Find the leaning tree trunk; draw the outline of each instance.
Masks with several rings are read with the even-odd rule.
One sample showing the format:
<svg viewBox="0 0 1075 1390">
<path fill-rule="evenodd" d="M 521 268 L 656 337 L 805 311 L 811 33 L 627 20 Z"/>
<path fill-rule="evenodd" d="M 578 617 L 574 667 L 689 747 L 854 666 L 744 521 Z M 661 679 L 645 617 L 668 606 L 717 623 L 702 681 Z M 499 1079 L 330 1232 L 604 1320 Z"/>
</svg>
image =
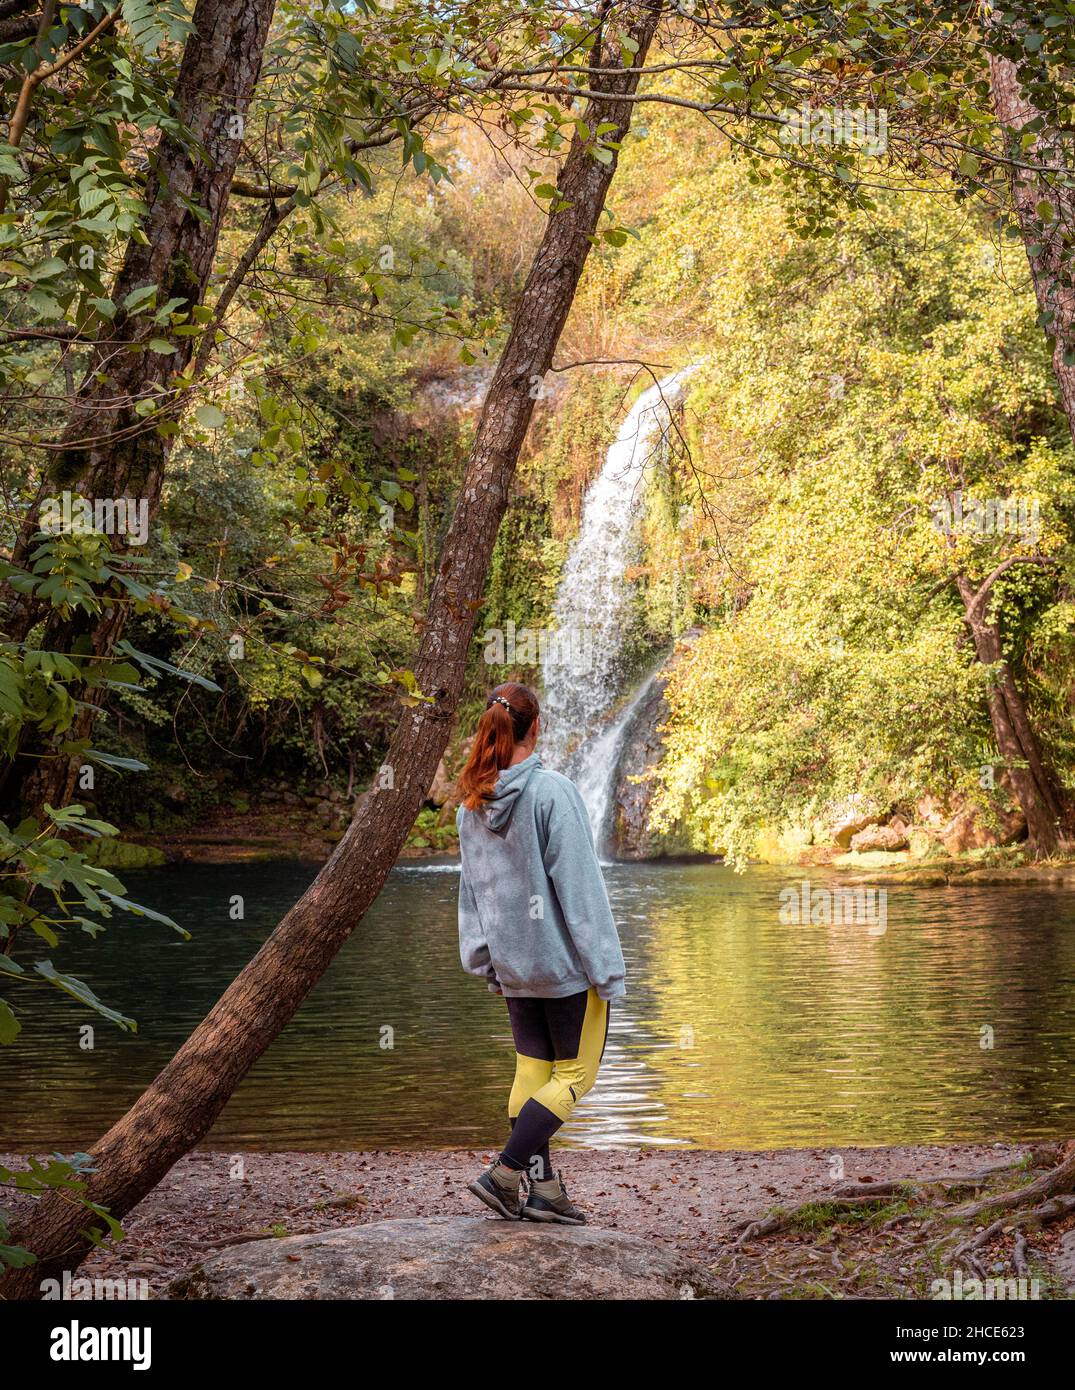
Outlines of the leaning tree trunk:
<svg viewBox="0 0 1075 1390">
<path fill-rule="evenodd" d="M 1075 348 L 1075 288 L 1072 281 L 1075 256 L 1075 192 L 1068 184 L 1072 170 L 1070 136 L 1062 137 L 1045 116 L 1026 98 L 1019 80 L 1015 62 L 994 52 L 990 57 L 991 84 L 996 115 L 1004 130 L 1006 153 L 1021 165 L 1035 165 L 1060 177 L 1038 175 L 1033 168 L 1015 168 L 1011 180 L 1012 200 L 1026 249 L 1037 302 L 1042 313 L 1052 315 L 1047 330 L 1054 335 L 1053 367 L 1063 408 L 1075 439 L 1075 361 L 1066 361 L 1065 354 Z M 1021 137 L 1030 122 L 1041 122 L 1033 128 L 1033 142 L 1024 150 Z M 1043 220 L 1039 209 L 1042 204 L 1048 205 L 1052 216 Z"/>
<path fill-rule="evenodd" d="M 446 745 L 463 684 L 468 650 L 495 540 L 537 393 L 533 387 L 547 372 L 579 282 L 615 168 L 592 157 L 593 142 L 577 128 L 559 180 L 563 210 L 551 215 L 528 277 L 515 319 L 488 393 L 434 581 L 414 672 L 424 699 L 402 713 L 386 761 L 386 773 L 361 800 L 353 822 L 318 877 L 150 1087 L 92 1150 L 96 1171 L 88 1178 L 88 1196 L 121 1218 L 148 1193 L 179 1158 L 205 1136 L 243 1076 L 285 1026 L 377 896 L 417 814 Z M 79 1232 L 88 1218 L 77 1206 L 47 1195 L 12 1238 L 38 1254 L 40 1263 L 0 1279 L 0 1295 L 34 1297 L 42 1280 L 78 1266 L 89 1248 Z M 622 139 L 630 124 L 633 94 L 659 16 L 660 0 L 631 7 L 629 33 L 637 45 L 631 68 L 620 67 L 620 42 L 609 36 L 589 81 L 603 96 L 590 100 L 584 119 L 591 133 L 603 122 L 615 127 L 605 138 Z"/>
<path fill-rule="evenodd" d="M 154 153 L 146 190 L 145 243 L 131 240 L 111 293 L 118 312 L 91 350 L 86 372 L 49 475 L 56 489 L 77 488 L 88 498 L 146 498 L 150 518 L 157 514 L 168 449 L 167 441 L 135 413 L 139 402 L 155 398 L 188 363 L 198 339 L 184 335 L 168 338 L 175 350 L 164 354 L 149 350 L 149 337 L 168 337 L 167 329 L 151 327 L 151 316 L 126 315 L 121 304 L 134 290 L 156 285 L 158 306 L 177 299 L 176 312 L 189 312 L 202 301 L 215 258 L 219 234 L 242 146 L 245 115 L 257 83 L 276 0 L 197 0 L 174 94 L 174 112 L 191 136 L 164 135 Z M 32 726 L 27 726 L 19 753 L 0 778 L 0 812 L 10 817 L 38 811 L 45 802 L 63 806 L 72 794 L 77 762 L 40 742 Z M 81 614 L 69 620 L 50 614 L 40 643 L 44 650 L 71 651 L 75 640 L 84 639 L 89 655 L 108 656 L 123 627 L 124 606 L 118 603 L 99 622 Z M 14 596 L 8 634 L 21 640 L 42 615 L 32 600 Z M 95 713 L 92 690 L 67 737 L 76 741 L 89 735 Z M 37 525 L 28 515 L 12 558 L 20 565 Z"/>
<path fill-rule="evenodd" d="M 996 743 L 1027 821 L 1029 849 L 1035 857 L 1046 857 L 1057 851 L 1060 827 L 1065 820 L 1063 796 L 1056 778 L 1047 765 L 1027 714 L 1025 704 L 1004 654 L 998 624 L 986 616 L 984 609 L 986 597 L 967 577 L 960 575 L 956 580 L 978 660 L 992 670 L 986 696 Z"/>
</svg>

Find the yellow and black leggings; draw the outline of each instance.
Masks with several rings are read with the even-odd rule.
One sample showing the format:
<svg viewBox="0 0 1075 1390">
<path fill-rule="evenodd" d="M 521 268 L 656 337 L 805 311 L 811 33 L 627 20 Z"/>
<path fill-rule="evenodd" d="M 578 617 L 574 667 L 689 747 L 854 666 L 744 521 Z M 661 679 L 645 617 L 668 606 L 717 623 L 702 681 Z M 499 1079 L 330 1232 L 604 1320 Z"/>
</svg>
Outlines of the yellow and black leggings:
<svg viewBox="0 0 1075 1390">
<path fill-rule="evenodd" d="M 552 1177 L 548 1140 L 570 1116 L 576 1102 L 593 1086 L 607 1040 L 609 1005 L 591 988 L 561 999 L 513 998 L 506 999 L 516 1051 L 516 1071 L 507 1109 L 513 1132 L 500 1158 L 508 1167 L 527 1170 L 532 1179 L 542 1180 Z"/>
</svg>

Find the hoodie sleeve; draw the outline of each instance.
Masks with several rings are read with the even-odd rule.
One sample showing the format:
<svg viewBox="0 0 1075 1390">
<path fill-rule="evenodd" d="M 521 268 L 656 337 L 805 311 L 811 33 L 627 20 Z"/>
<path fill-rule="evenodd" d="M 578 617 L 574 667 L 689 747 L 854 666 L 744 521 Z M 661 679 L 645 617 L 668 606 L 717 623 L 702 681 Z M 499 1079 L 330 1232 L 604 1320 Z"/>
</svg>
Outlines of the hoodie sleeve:
<svg viewBox="0 0 1075 1390">
<path fill-rule="evenodd" d="M 547 839 L 543 857 L 546 872 L 554 887 L 571 939 L 590 981 L 602 999 L 607 1000 L 625 995 L 625 968 L 622 950 L 600 866 L 596 856 L 589 816 L 574 785 L 562 785 L 562 790 L 556 797 L 549 816 Z"/>
<path fill-rule="evenodd" d="M 501 993 L 478 912 L 472 888 L 463 867 L 461 867 L 458 912 L 459 946 L 461 963 L 465 972 L 486 979 L 490 992 Z"/>
</svg>

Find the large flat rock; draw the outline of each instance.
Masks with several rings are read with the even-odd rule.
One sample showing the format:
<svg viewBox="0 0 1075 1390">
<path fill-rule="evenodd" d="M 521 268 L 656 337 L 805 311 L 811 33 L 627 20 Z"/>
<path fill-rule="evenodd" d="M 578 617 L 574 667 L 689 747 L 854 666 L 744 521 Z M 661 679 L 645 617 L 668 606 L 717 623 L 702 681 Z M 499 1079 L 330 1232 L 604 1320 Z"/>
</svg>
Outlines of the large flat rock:
<svg viewBox="0 0 1075 1390">
<path fill-rule="evenodd" d="M 573 1227 L 460 1216 L 442 1216 L 382 1221 L 314 1234 L 256 1241 L 223 1248 L 172 1283 L 167 1293 L 170 1299 L 267 1300 L 486 1299 L 639 1299 L 654 1300 L 728 1297 L 728 1290 L 712 1273 L 678 1253 L 635 1235 L 592 1227 Z"/>
</svg>

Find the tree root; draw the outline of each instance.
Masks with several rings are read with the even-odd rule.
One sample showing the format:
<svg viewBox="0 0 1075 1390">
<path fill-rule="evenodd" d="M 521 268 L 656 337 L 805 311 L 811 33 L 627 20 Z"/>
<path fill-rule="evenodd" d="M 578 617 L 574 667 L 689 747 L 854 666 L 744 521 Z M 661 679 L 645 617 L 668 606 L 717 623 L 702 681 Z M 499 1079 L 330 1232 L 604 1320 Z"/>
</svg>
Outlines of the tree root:
<svg viewBox="0 0 1075 1390">
<path fill-rule="evenodd" d="M 1038 1229 L 1075 1211 L 1075 1195 L 1060 1194 L 1024 1212 L 1003 1216 L 951 1248 L 951 1258 L 953 1262 L 964 1258 L 969 1252 L 980 1248 L 1015 1227 L 1021 1232 L 1025 1228 Z"/>
<path fill-rule="evenodd" d="M 1034 1181 L 1022 1187 L 986 1197 L 976 1202 L 966 1204 L 953 1210 L 950 1216 L 962 1220 L 973 1220 L 983 1213 L 1020 1207 L 1041 1198 L 1047 1198 L 1075 1190 L 1075 1147 L 1063 1161 Z"/>
<path fill-rule="evenodd" d="M 838 1183 L 827 1193 L 810 1198 L 785 1212 L 774 1212 L 760 1218 L 748 1218 L 737 1224 L 744 1228 L 735 1244 L 740 1248 L 748 1241 L 777 1234 L 797 1224 L 803 1214 L 816 1207 L 830 1207 L 835 1212 L 855 1212 L 875 1204 L 884 1197 L 903 1198 L 909 1201 L 920 1201 L 929 1193 L 953 1194 L 968 1188 L 978 1191 L 998 1175 L 1029 1161 L 1033 1167 L 1045 1162 L 1055 1163 L 1065 1146 L 1060 1144 L 1043 1144 L 1017 1159 L 1008 1159 L 972 1173 L 961 1173 L 952 1177 L 923 1177 L 919 1179 L 894 1179 L 885 1183 Z M 951 1215 L 970 1220 L 980 1211 L 992 1211 L 1001 1205 L 1015 1205 L 1006 1198 L 1043 1197 L 1075 1186 L 1075 1146 L 1064 1162 L 1036 1181 L 999 1197 L 990 1197 L 955 1210 Z M 901 1213 L 884 1226 L 884 1230 L 910 1219 L 914 1213 Z"/>
<path fill-rule="evenodd" d="M 780 1232 L 796 1224 L 803 1214 L 821 1205 L 831 1209 L 835 1213 L 849 1214 L 875 1206 L 885 1199 L 885 1193 L 868 1197 L 849 1197 L 841 1199 L 822 1197 L 800 1204 L 787 1212 L 775 1212 L 764 1218 L 749 1221 L 736 1243 L 739 1249 L 748 1241 Z"/>
<path fill-rule="evenodd" d="M 961 1265 L 984 1282 L 997 1267 L 988 1247 L 1004 1243 L 1006 1263 L 1019 1278 L 1028 1279 L 1032 1270 L 1026 1234 L 1075 1215 L 1075 1144 L 1038 1146 L 1021 1156 L 968 1174 L 870 1183 L 844 1182 L 791 1208 L 740 1222 L 733 1263 L 741 1285 L 749 1286 L 764 1297 L 766 1281 L 773 1297 L 782 1297 L 782 1287 L 793 1284 L 817 1296 L 852 1297 L 891 1296 L 895 1287 L 905 1296 L 918 1297 L 940 1267 Z M 1016 1189 L 1004 1186 L 1022 1164 L 1028 1173 L 1047 1164 L 1051 1166 Z M 821 1262 L 831 1265 L 835 1279 L 819 1280 Z M 910 1209 L 885 1212 L 885 1205 L 906 1201 Z M 984 1216 L 982 1227 L 969 1233 L 966 1225 Z M 975 1200 L 952 1203 L 970 1189 Z M 783 1244 L 770 1239 L 793 1232 Z M 815 1232 L 820 1214 L 825 1230 Z"/>
<path fill-rule="evenodd" d="M 764 1218 L 748 1218 L 738 1224 L 744 1228 L 736 1243 L 740 1248 L 748 1241 L 775 1234 L 795 1225 L 803 1214 L 820 1205 L 832 1208 L 834 1212 L 850 1213 L 867 1208 L 885 1198 L 919 1200 L 926 1192 L 936 1190 L 948 1194 L 968 1189 L 979 1190 L 998 1174 L 1012 1169 L 1027 1161 L 1052 1161 L 1060 1146 L 1054 1145 L 1031 1151 L 1026 1156 L 987 1167 L 974 1173 L 931 1179 L 898 1179 L 874 1183 L 842 1182 L 833 1187 L 830 1192 L 808 1200 L 785 1212 L 775 1212 Z M 893 1217 L 893 1224 L 910 1218 L 910 1214 Z"/>
</svg>

